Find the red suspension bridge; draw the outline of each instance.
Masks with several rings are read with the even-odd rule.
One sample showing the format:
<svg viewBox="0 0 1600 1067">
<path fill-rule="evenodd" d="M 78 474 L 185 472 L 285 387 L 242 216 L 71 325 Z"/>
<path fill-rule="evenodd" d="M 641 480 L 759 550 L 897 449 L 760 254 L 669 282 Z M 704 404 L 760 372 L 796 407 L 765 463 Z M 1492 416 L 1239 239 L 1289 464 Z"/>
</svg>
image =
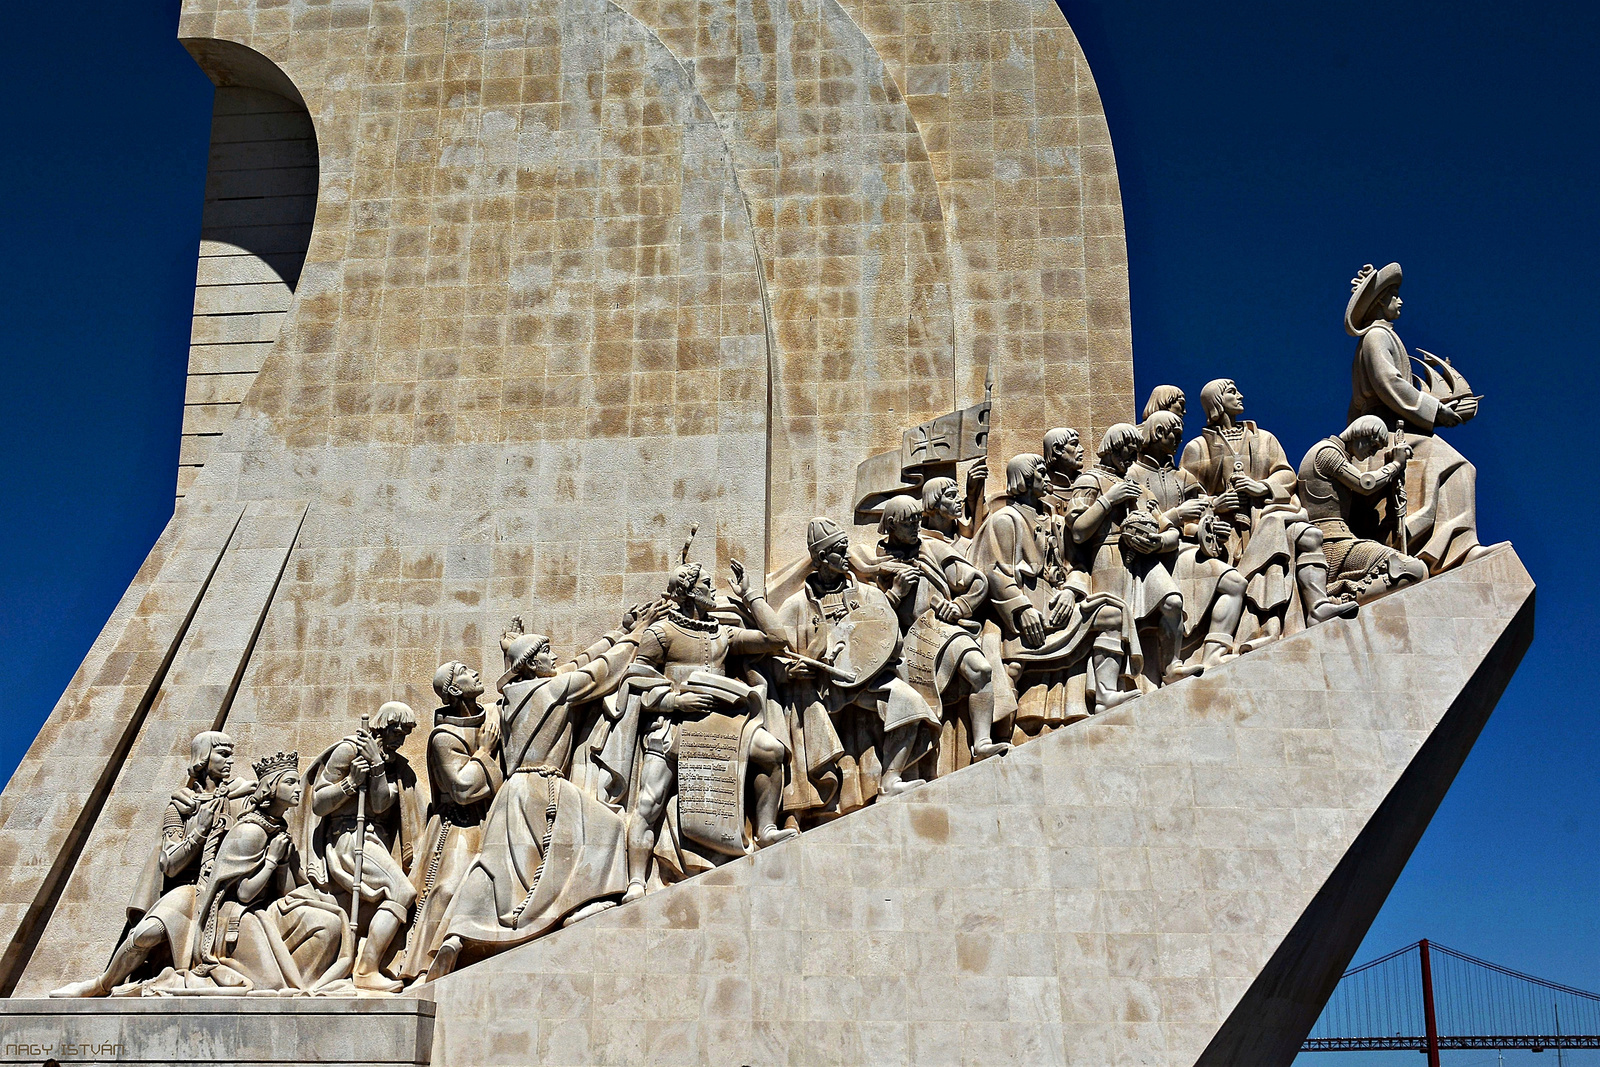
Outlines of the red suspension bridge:
<svg viewBox="0 0 1600 1067">
<path fill-rule="evenodd" d="M 1533 1051 L 1600 1048 L 1600 995 L 1541 979 L 1423 940 L 1344 973 L 1301 1051 L 1410 1050 L 1428 1053 L 1428 1067 L 1438 1067 L 1440 1050 L 1480 1049 Z"/>
</svg>

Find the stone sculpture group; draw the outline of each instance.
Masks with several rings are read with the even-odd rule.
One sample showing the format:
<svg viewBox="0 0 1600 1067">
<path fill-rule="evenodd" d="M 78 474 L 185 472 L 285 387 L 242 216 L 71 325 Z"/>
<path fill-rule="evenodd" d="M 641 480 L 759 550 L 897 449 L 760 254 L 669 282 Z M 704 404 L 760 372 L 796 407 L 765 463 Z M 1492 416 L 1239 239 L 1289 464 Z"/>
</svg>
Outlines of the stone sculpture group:
<svg viewBox="0 0 1600 1067">
<path fill-rule="evenodd" d="M 1140 422 L 1111 425 L 1087 465 L 1079 433 L 1067 427 L 1046 433 L 1039 453 L 1011 457 L 991 509 L 982 458 L 968 470 L 963 501 L 951 452 L 930 463 L 863 463 L 864 496 L 855 518 L 877 518 L 878 541 L 863 545 L 829 517 L 809 522 L 806 560 L 773 578 L 775 607 L 736 560 L 725 593 L 693 555 L 693 528 L 662 597 L 631 609 L 610 633 L 562 664 L 547 639 L 514 620 L 501 639 L 504 662 L 495 700 L 469 665 L 446 661 L 432 679 L 440 702 L 426 746 L 426 796 L 401 748 L 418 721 L 406 704 L 387 703 L 303 769 L 298 753 L 275 753 L 235 776 L 233 741 L 216 731 L 193 738 L 188 778 L 171 797 L 150 866 L 129 909 L 129 927 L 103 973 L 52 995 L 397 992 L 753 851 L 1220 664 L 1306 627 L 1355 614 L 1361 601 L 1475 558 L 1474 468 L 1434 432 L 1474 417 L 1478 399 L 1454 367 L 1424 351 L 1414 363 L 1395 331 L 1402 271 L 1393 264 L 1357 274 L 1344 321 L 1357 342 L 1349 423 L 1292 466 L 1276 438 L 1247 419 L 1237 383 L 1221 378 L 1200 390 L 1207 428 L 1180 450 L 1186 395 L 1170 385 L 1154 389 Z M 987 426 L 987 408 L 935 421 L 958 427 Z"/>
</svg>

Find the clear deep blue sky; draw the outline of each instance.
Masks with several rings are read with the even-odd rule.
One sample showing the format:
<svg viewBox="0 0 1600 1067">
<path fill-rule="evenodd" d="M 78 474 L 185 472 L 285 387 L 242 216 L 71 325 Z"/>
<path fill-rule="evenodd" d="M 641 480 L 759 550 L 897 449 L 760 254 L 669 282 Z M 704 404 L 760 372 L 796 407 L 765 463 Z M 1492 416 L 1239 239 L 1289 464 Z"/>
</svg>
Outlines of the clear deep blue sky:
<svg viewBox="0 0 1600 1067">
<path fill-rule="evenodd" d="M 1597 193 L 1600 15 L 1592 5 L 1544 2 L 1361 5 L 1250 0 L 1225 5 L 1127 0 L 1062 0 L 1099 81 L 1113 135 L 1127 216 L 1138 394 L 1168 380 L 1195 394 L 1210 377 L 1235 376 L 1254 418 L 1281 437 L 1292 458 L 1344 423 L 1352 342 L 1340 328 L 1348 280 L 1362 263 L 1401 260 L 1407 271 L 1402 337 L 1454 359 L 1486 397 L 1479 419 L 1449 436 L 1478 466 L 1482 540 L 1511 539 L 1540 585 L 1537 640 L 1357 958 L 1424 937 L 1540 975 L 1599 990 L 1596 764 L 1600 750 L 1593 691 L 1596 489 L 1587 406 L 1596 398 Z M 174 39 L 177 3 L 76 0 L 67 19 L 52 5 L 13 3 L 0 8 L 7 154 L 0 168 L 0 291 L 10 408 L 1 425 L 11 519 L 0 535 L 0 777 L 12 770 L 171 512 L 212 87 Z"/>
</svg>

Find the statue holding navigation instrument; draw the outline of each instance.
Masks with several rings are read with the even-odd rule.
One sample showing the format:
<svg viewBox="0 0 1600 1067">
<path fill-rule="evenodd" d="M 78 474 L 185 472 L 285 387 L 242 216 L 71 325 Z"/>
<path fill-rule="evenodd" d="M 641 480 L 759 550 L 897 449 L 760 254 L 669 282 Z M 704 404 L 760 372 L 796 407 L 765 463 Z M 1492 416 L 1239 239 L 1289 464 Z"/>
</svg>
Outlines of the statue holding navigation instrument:
<svg viewBox="0 0 1600 1067">
<path fill-rule="evenodd" d="M 1358 339 L 1352 372 L 1352 399 L 1347 418 L 1351 422 L 1370 414 L 1402 432 L 1412 455 L 1405 468 L 1403 493 L 1378 516 L 1376 508 L 1362 507 L 1351 521 L 1360 535 L 1389 541 L 1402 552 L 1418 557 L 1433 575 L 1476 557 L 1484 551 L 1476 536 L 1475 467 L 1435 433 L 1475 418 L 1481 397 L 1473 393 L 1465 378 L 1447 361 L 1419 348 L 1419 358 L 1411 355 L 1394 328 L 1403 304 L 1399 294 L 1403 274 L 1397 262 L 1377 270 L 1369 263 L 1352 280 L 1352 292 L 1345 314 L 1346 331 Z M 1404 506 L 1404 519 L 1397 530 L 1394 516 Z M 1413 374 L 1414 362 L 1422 374 Z"/>
<path fill-rule="evenodd" d="M 916 594 L 919 578 L 910 569 L 900 569 L 890 578 L 888 590 L 858 578 L 851 569 L 849 536 L 837 523 L 819 516 L 808 524 L 806 539 L 811 566 L 800 589 L 785 599 L 777 618 L 790 647 L 788 699 L 803 733 L 803 760 L 797 760 L 797 773 L 805 773 L 821 799 L 808 816 L 824 820 L 863 807 L 879 795 L 894 796 L 919 784 L 907 777 L 907 770 L 930 751 L 928 740 L 941 723 L 937 712 L 898 672 L 901 647 L 898 607 Z"/>
</svg>

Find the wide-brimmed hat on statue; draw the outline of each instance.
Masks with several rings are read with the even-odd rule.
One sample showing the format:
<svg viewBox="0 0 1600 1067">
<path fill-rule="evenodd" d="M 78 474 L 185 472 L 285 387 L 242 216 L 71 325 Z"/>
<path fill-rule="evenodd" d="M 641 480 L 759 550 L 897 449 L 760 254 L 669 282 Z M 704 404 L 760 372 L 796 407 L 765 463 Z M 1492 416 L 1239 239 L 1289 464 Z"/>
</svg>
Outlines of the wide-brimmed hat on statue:
<svg viewBox="0 0 1600 1067">
<path fill-rule="evenodd" d="M 1361 327 L 1357 325 L 1366 319 L 1380 296 L 1388 290 L 1398 288 L 1402 281 L 1402 270 L 1400 264 L 1392 262 L 1380 269 L 1375 269 L 1372 264 L 1365 264 L 1351 281 L 1352 292 L 1345 314 L 1345 325 L 1348 333 L 1355 337 L 1360 335 Z"/>
</svg>

